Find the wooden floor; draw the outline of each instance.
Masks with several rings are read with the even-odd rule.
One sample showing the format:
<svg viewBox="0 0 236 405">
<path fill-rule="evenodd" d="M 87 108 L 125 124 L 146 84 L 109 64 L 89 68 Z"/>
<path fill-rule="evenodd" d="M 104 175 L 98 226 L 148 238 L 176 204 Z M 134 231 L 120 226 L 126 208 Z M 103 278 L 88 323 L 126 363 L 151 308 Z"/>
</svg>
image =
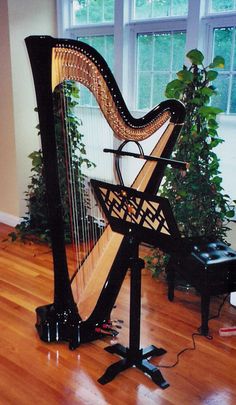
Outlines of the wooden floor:
<svg viewBox="0 0 236 405">
<path fill-rule="evenodd" d="M 161 372 L 171 386 L 163 391 L 140 371 L 134 368 L 126 370 L 107 385 L 102 386 L 97 381 L 108 366 L 118 360 L 117 356 L 105 352 L 103 348 L 116 341 L 128 346 L 129 306 L 129 274 L 127 276 L 117 301 L 117 306 L 112 315 L 113 319 L 124 319 L 124 324 L 118 338 L 111 340 L 107 336 L 104 340 L 82 345 L 75 351 L 70 351 L 67 344 L 47 344 L 40 341 L 34 327 L 35 319 L 35 307 L 52 302 L 53 293 L 52 260 L 48 247 L 2 241 L 11 229 L 1 224 L 0 229 L 0 270 L 1 274 L 0 301 L 0 404 L 26 405 L 37 404 L 41 405 L 114 404 L 138 404 L 183 405 L 212 404 L 231 405 L 236 404 L 236 337 L 220 337 L 218 332 L 220 327 L 236 324 L 236 309 L 226 302 L 219 319 L 210 321 L 210 329 L 213 337 L 211 341 L 201 336 L 196 337 L 196 350 L 186 352 L 180 357 L 178 366 L 171 368 L 160 368 Z M 199 313 L 200 305 L 199 297 L 191 293 L 177 291 L 174 304 L 167 301 L 165 282 L 154 280 L 144 270 L 142 288 L 142 308 L 141 347 L 154 344 L 167 350 L 167 354 L 151 359 L 154 365 L 170 365 L 175 362 L 177 353 L 187 347 L 192 348 L 192 333 L 197 331 L 200 321 Z M 219 297 L 214 299 L 211 312 L 216 313 L 221 301 Z"/>
</svg>

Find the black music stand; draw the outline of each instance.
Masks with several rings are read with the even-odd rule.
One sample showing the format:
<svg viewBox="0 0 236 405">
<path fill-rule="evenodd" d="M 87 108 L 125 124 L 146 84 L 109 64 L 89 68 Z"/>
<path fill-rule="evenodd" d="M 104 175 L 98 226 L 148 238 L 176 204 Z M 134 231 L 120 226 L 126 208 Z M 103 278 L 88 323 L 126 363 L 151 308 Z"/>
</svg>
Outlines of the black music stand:
<svg viewBox="0 0 236 405">
<path fill-rule="evenodd" d="M 166 251 L 173 250 L 169 245 L 173 243 L 173 239 L 169 237 L 176 233 L 178 236 L 178 229 L 173 216 L 168 200 L 164 198 L 155 196 L 140 192 L 134 189 L 123 186 L 111 184 L 95 180 L 90 180 L 96 195 L 113 231 L 126 235 L 129 239 L 129 251 L 131 275 L 130 290 L 130 323 L 129 346 L 128 348 L 118 344 L 106 347 L 105 350 L 110 353 L 115 353 L 124 358 L 123 359 L 109 366 L 103 376 L 97 380 L 103 385 L 113 380 L 117 374 L 126 369 L 135 366 L 142 371 L 150 376 L 154 382 L 163 389 L 167 388 L 169 385 L 165 380 L 157 367 L 152 364 L 147 360 L 149 357 L 162 355 L 166 353 L 165 349 L 156 347 L 152 345 L 140 350 L 140 325 L 141 303 L 141 270 L 144 266 L 144 261 L 139 258 L 139 246 L 140 242 L 150 243 L 155 246 L 159 246 Z"/>
</svg>

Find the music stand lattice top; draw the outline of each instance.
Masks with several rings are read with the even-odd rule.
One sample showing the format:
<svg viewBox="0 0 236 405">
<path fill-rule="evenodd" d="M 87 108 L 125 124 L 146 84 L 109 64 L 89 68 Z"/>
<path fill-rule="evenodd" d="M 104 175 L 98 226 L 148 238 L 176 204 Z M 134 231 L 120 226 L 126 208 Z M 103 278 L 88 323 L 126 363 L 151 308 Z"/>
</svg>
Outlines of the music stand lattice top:
<svg viewBox="0 0 236 405">
<path fill-rule="evenodd" d="M 97 180 L 91 180 L 94 191 L 104 213 L 113 231 L 126 235 L 134 234 L 138 242 L 144 242 L 162 248 L 166 251 L 171 251 L 174 249 L 173 242 L 174 238 L 177 241 L 180 237 L 180 233 L 174 218 L 168 199 L 139 191 L 135 189 L 119 185 L 115 185 Z"/>
</svg>

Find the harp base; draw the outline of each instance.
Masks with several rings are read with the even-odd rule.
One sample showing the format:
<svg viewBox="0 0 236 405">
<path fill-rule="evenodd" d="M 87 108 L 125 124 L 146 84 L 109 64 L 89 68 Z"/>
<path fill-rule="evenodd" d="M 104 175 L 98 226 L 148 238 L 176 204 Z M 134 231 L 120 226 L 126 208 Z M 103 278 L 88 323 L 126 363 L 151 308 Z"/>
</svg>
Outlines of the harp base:
<svg viewBox="0 0 236 405">
<path fill-rule="evenodd" d="M 69 342 L 69 348 L 74 351 L 80 344 L 103 338 L 105 337 L 101 327 L 99 325 L 92 322 L 82 321 L 75 308 L 60 308 L 60 310 L 56 309 L 55 304 L 49 304 L 47 305 L 36 308 L 36 315 L 37 319 L 35 325 L 41 340 L 48 343 L 53 342 L 65 341 Z M 116 336 L 118 332 L 110 328 L 108 333 L 106 328 L 106 335 Z M 105 319 L 102 324 L 106 324 Z"/>
<path fill-rule="evenodd" d="M 162 348 L 158 348 L 152 345 L 151 345 L 144 349 L 141 349 L 136 352 L 131 351 L 130 349 L 123 346 L 119 344 L 114 344 L 116 345 L 106 347 L 105 350 L 110 353 L 117 354 L 123 358 L 123 359 L 109 366 L 103 376 L 98 379 L 98 382 L 103 385 L 113 380 L 116 376 L 116 375 L 125 370 L 134 366 L 139 369 L 143 372 L 151 377 L 152 381 L 163 389 L 165 389 L 170 386 L 165 380 L 162 375 L 158 368 L 149 362 L 147 358 L 154 356 L 159 356 L 165 354 L 166 350 Z"/>
<path fill-rule="evenodd" d="M 72 350 L 76 349 L 80 344 L 81 339 L 80 334 L 80 324 L 81 322 L 79 317 L 74 311 L 69 308 L 57 310 L 54 304 L 47 305 L 36 308 L 36 317 L 37 315 L 36 326 L 40 339 L 46 342 L 50 342 L 69 341 L 69 348 Z"/>
</svg>

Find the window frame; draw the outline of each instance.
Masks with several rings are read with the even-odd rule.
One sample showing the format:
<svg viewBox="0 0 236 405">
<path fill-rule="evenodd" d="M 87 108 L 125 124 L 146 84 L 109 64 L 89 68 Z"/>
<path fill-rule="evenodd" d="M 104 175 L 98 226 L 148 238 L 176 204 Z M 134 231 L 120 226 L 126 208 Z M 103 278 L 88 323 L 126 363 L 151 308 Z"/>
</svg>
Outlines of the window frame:
<svg viewBox="0 0 236 405">
<path fill-rule="evenodd" d="M 142 23 L 131 22 L 129 25 L 130 45 L 129 58 L 129 66 L 132 66 L 132 61 L 137 61 L 137 49 L 138 45 L 136 40 L 138 35 L 142 34 L 155 33 L 165 33 L 182 31 L 186 31 L 187 26 L 186 19 L 182 18 L 177 18 L 173 23 L 173 20 L 168 18 L 168 19 L 164 21 L 155 19 L 155 21 L 143 20 Z M 129 71 L 129 75 L 128 82 L 132 89 L 130 93 L 128 101 L 129 105 L 131 105 L 133 109 L 136 109 L 138 93 L 137 78 L 137 63 L 133 63 L 133 69 Z"/>
<path fill-rule="evenodd" d="M 217 12 L 213 12 L 209 11 L 210 5 L 210 1 L 212 0 L 205 0 L 205 15 L 208 16 L 217 16 L 221 15 L 222 16 L 234 13 L 236 12 L 236 10 L 228 10 Z M 236 1 L 234 0 L 235 5 L 236 3 Z"/>
<path fill-rule="evenodd" d="M 204 31 L 206 39 L 204 46 L 204 52 L 206 56 L 206 59 L 208 63 L 213 59 L 214 45 L 213 41 L 214 37 L 214 29 L 220 28 L 235 27 L 236 30 L 236 12 L 225 12 L 220 15 L 217 13 L 209 13 L 204 17 L 202 19 L 202 23 L 204 27 Z M 230 75 L 230 82 L 228 94 L 227 109 L 223 114 L 228 116 L 232 115 L 236 117 L 236 113 L 229 113 L 231 95 L 232 85 L 232 80 L 233 72 L 231 68 L 231 70 L 224 73 Z M 235 46 L 236 48 L 236 41 Z M 211 46 L 208 45 L 211 44 Z"/>
</svg>

